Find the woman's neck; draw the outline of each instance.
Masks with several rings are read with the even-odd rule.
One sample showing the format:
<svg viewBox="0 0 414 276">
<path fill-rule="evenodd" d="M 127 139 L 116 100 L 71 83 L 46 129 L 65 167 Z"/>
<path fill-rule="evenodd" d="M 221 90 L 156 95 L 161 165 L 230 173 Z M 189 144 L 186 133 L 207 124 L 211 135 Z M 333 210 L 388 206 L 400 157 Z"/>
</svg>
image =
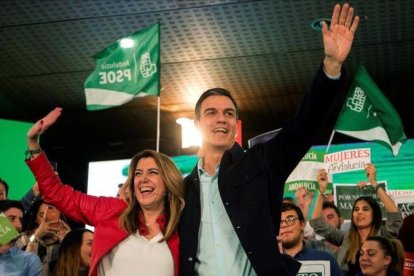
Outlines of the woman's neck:
<svg viewBox="0 0 414 276">
<path fill-rule="evenodd" d="M 142 209 L 143 219 L 144 217 L 144 223 L 148 226 L 155 224 L 157 219 L 164 211 L 164 209 L 154 210 L 152 210 Z"/>
<path fill-rule="evenodd" d="M 365 227 L 367 228 L 362 228 L 358 229 L 358 233 L 360 237 L 361 241 L 360 240 L 361 244 L 368 238 L 368 237 L 371 231 L 371 227 Z"/>
</svg>

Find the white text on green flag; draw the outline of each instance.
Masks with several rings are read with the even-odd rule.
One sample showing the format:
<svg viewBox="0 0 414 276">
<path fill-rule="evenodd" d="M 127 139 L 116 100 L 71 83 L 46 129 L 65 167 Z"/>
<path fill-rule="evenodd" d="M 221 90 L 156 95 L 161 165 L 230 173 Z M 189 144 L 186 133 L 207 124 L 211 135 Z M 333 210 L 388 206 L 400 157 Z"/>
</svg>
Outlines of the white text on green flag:
<svg viewBox="0 0 414 276">
<path fill-rule="evenodd" d="M 354 80 L 336 124 L 335 131 L 339 132 L 352 137 L 367 141 L 376 141 L 389 147 L 392 151 L 394 156 L 398 155 L 399 150 L 401 146 L 407 139 L 403 131 L 403 126 L 400 118 L 397 112 L 370 77 L 364 67 L 360 66 L 357 72 Z"/>
<path fill-rule="evenodd" d="M 86 80 L 84 85 L 86 100 L 87 110 L 96 110 L 109 108 L 121 105 L 132 100 L 136 95 L 137 97 L 151 95 L 159 96 L 160 86 L 160 27 L 158 23 L 125 37 L 117 41 L 99 53 L 94 56 L 96 63 L 96 68 Z"/>
</svg>

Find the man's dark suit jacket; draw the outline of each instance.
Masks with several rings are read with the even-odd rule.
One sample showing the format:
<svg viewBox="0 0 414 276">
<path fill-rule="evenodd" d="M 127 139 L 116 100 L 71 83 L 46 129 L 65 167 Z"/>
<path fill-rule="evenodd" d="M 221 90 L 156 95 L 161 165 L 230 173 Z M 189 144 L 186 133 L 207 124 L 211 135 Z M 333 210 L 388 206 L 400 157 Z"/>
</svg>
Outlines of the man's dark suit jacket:
<svg viewBox="0 0 414 276">
<path fill-rule="evenodd" d="M 245 152 L 236 142 L 231 149 L 226 151 L 222 157 L 219 169 L 218 182 L 220 195 L 230 220 L 247 255 L 254 269 L 258 275 L 296 275 L 300 267 L 299 263 L 291 258 L 279 253 L 276 238 L 279 231 L 281 213 L 280 208 L 286 179 L 312 145 L 314 139 L 330 114 L 330 110 L 338 93 L 341 80 L 334 80 L 327 78 L 321 67 L 314 78 L 310 91 L 306 95 L 294 118 L 288 122 L 278 134 L 266 143 L 258 144 Z M 180 275 L 195 275 L 194 268 L 197 258 L 198 237 L 201 217 L 199 175 L 196 166 L 192 172 L 185 180 L 185 205 L 179 226 L 180 242 Z"/>
</svg>

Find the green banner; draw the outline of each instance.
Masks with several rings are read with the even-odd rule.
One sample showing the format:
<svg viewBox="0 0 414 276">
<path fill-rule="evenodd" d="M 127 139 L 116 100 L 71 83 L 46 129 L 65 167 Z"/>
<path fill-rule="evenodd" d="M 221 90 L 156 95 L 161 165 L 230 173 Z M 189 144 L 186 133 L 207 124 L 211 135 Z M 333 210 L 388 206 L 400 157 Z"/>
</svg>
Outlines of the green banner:
<svg viewBox="0 0 414 276">
<path fill-rule="evenodd" d="M 308 151 L 289 176 L 285 183 L 284 192 L 285 196 L 293 196 L 295 192 L 298 188 L 303 186 L 309 191 L 313 192 L 318 190 L 318 184 L 316 180 L 317 171 L 323 167 L 324 161 L 324 153 L 321 151 L 312 150 L 312 149 Z"/>
<path fill-rule="evenodd" d="M 145 29 L 139 31 L 117 41 L 99 53 L 94 56 L 96 63 L 96 68 L 84 83 L 87 110 L 96 110 L 109 108 L 121 105 L 137 97 L 150 95 L 159 96 L 160 92 L 160 28 L 159 24 L 155 24 Z"/>
<path fill-rule="evenodd" d="M 1 213 L 0 216 L 0 246 L 7 244 L 18 236 L 18 233 L 12 225 L 9 220 L 4 214 L 5 213 Z"/>
</svg>

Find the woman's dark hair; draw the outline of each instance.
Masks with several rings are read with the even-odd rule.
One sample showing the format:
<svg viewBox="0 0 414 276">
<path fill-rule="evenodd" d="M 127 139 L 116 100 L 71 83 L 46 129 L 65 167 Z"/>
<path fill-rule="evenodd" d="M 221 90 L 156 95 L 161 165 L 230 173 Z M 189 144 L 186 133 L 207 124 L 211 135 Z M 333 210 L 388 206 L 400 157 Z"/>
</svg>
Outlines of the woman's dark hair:
<svg viewBox="0 0 414 276">
<path fill-rule="evenodd" d="M 83 236 L 85 232 L 94 233 L 90 230 L 83 228 L 79 229 L 75 229 L 66 234 L 60 245 L 58 258 L 56 263 L 54 275 L 59 276 L 75 276 L 79 275 L 79 272 L 82 267 L 82 261 L 80 253 L 80 249 L 82 245 L 83 240 Z"/>
<path fill-rule="evenodd" d="M 380 248 L 383 250 L 385 256 L 391 256 L 391 262 L 387 268 L 387 274 L 396 273 L 402 274 L 402 272 L 404 265 L 404 252 L 403 247 L 400 241 L 396 239 L 390 239 L 380 236 L 371 236 L 366 239 L 366 241 L 374 241 L 378 243 Z"/>
<path fill-rule="evenodd" d="M 376 231 L 380 230 L 382 222 L 382 212 L 380 207 L 377 201 L 372 197 L 366 196 L 362 196 L 355 200 L 352 210 L 354 210 L 355 207 L 358 202 L 362 200 L 368 203 L 373 212 L 372 219 L 372 230 L 373 228 L 375 232 Z M 352 222 L 352 227 L 356 227 L 354 223 Z"/>
</svg>

